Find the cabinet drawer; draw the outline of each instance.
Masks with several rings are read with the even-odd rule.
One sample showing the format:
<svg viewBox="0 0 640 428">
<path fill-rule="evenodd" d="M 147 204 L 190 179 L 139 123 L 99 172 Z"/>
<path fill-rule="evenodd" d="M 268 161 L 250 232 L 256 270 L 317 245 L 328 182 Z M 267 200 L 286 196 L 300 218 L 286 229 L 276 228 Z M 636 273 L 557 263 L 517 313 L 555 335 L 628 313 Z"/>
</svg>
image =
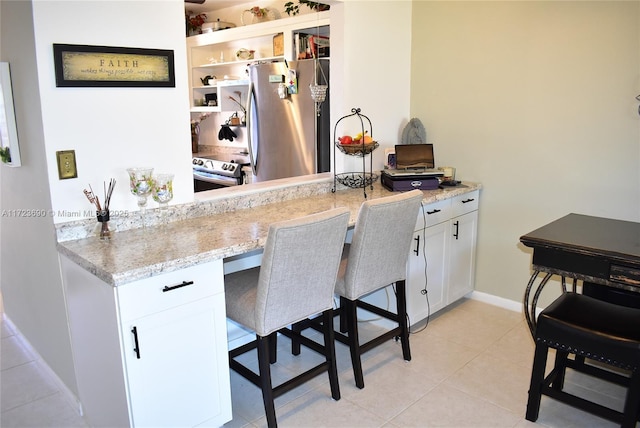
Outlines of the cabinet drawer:
<svg viewBox="0 0 640 428">
<path fill-rule="evenodd" d="M 477 190 L 475 191 L 459 195 L 453 198 L 452 199 L 452 217 L 456 217 L 478 209 L 479 197 L 479 191 Z"/>
<path fill-rule="evenodd" d="M 131 320 L 204 298 L 224 291 L 223 265 L 222 260 L 209 262 L 126 284 L 116 287 L 116 291 L 122 321 Z"/>
<path fill-rule="evenodd" d="M 451 200 L 443 200 L 425 205 L 424 204 L 419 212 L 417 226 L 415 230 L 419 230 L 425 227 L 429 227 L 441 223 L 450 219 L 451 215 Z"/>
</svg>

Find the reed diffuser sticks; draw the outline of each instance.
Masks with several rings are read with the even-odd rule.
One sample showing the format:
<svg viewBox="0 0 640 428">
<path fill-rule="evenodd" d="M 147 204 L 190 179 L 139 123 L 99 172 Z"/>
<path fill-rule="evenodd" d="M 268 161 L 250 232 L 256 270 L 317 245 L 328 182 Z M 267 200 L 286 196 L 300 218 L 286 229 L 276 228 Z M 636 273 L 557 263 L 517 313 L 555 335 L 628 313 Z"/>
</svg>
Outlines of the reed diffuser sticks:
<svg viewBox="0 0 640 428">
<path fill-rule="evenodd" d="M 108 211 L 111 197 L 115 187 L 116 179 L 110 179 L 108 190 L 105 183 L 103 183 L 104 191 L 104 210 L 102 207 L 99 199 L 94 193 L 92 188 L 90 184 L 88 185 L 90 190 L 84 189 L 84 193 L 90 203 L 95 205 L 98 212 Z"/>
<path fill-rule="evenodd" d="M 94 193 L 90 183 L 89 186 L 90 190 L 84 189 L 83 191 L 89 202 L 95 205 L 97 218 L 100 225 L 100 229 L 98 235 L 101 240 L 107 240 L 111 238 L 112 231 L 109 228 L 109 207 L 112 194 L 115 187 L 116 180 L 112 178 L 109 183 L 108 190 L 106 183 L 103 183 L 104 195 L 104 207 L 101 206 L 99 198 Z"/>
</svg>

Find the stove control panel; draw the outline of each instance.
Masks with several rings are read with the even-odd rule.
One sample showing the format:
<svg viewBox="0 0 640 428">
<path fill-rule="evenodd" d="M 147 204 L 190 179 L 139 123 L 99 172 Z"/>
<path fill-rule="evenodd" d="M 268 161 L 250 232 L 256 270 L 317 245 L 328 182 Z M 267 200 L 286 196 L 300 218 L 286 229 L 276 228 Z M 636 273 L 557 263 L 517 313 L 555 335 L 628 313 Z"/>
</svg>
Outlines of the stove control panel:
<svg viewBox="0 0 640 428">
<path fill-rule="evenodd" d="M 237 177 L 241 175 L 241 170 L 240 165 L 234 162 L 225 162 L 212 159 L 196 157 L 192 159 L 193 168 L 196 170 L 228 176 L 233 177 Z"/>
</svg>

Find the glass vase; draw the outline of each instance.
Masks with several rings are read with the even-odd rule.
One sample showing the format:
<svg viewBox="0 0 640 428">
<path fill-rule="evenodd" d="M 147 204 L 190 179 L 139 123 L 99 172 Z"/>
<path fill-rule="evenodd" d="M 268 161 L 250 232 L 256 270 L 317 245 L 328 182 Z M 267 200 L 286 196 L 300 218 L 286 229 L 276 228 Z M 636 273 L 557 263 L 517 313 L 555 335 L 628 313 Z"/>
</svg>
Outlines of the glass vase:
<svg viewBox="0 0 640 428">
<path fill-rule="evenodd" d="M 110 218 L 108 209 L 101 211 L 96 211 L 98 225 L 96 228 L 96 234 L 100 240 L 111 240 L 112 236 L 115 231 L 113 227 L 111 227 L 109 222 Z"/>
<path fill-rule="evenodd" d="M 174 174 L 165 173 L 155 175 L 153 179 L 152 196 L 153 200 L 159 204 L 161 219 L 163 225 L 168 223 L 168 204 L 173 198 L 173 184 Z"/>
<path fill-rule="evenodd" d="M 151 194 L 152 186 L 152 178 L 153 168 L 141 168 L 131 168 L 127 169 L 130 181 L 130 190 L 133 195 L 137 197 L 137 204 L 140 210 L 141 222 L 143 228 L 146 228 L 145 213 L 147 201 L 147 197 Z"/>
</svg>

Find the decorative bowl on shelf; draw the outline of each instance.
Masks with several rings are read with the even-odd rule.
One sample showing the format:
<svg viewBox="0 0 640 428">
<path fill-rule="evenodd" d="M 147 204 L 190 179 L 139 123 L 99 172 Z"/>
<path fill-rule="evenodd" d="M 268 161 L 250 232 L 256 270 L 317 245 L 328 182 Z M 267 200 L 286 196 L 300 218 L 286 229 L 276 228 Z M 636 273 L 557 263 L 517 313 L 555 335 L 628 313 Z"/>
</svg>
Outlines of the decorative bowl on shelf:
<svg viewBox="0 0 640 428">
<path fill-rule="evenodd" d="M 346 173 L 336 174 L 335 179 L 341 184 L 347 187 L 354 188 L 363 188 L 371 185 L 378 180 L 378 175 L 374 173 L 350 172 Z"/>
<path fill-rule="evenodd" d="M 236 53 L 236 58 L 239 60 L 244 60 L 253 59 L 254 57 L 254 50 L 244 49 L 246 48 L 240 48 Z"/>
<path fill-rule="evenodd" d="M 372 141 L 364 144 L 360 143 L 342 144 L 338 142 L 335 143 L 342 153 L 358 156 L 362 156 L 370 153 L 378 147 L 379 147 L 379 143 L 376 141 Z"/>
</svg>

